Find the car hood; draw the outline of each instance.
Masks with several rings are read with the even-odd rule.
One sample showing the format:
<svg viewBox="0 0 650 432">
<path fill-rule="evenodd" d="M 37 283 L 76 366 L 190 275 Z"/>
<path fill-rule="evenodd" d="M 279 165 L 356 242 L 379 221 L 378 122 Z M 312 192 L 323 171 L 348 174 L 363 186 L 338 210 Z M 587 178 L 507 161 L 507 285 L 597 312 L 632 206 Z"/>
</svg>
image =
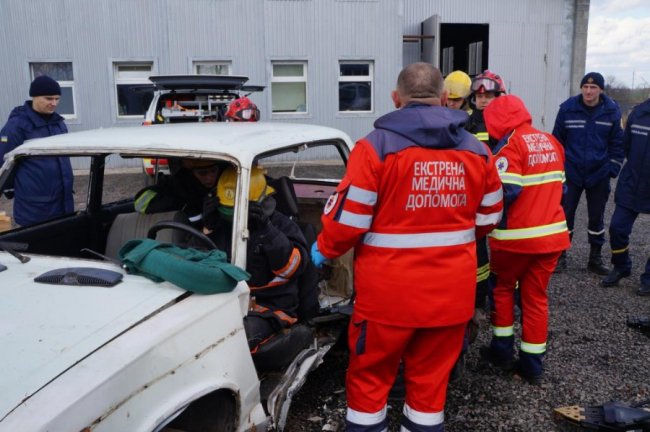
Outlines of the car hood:
<svg viewBox="0 0 650 432">
<path fill-rule="evenodd" d="M 8 254 L 0 252 L 0 261 L 9 268 L 0 273 L 0 289 L 2 300 L 0 304 L 0 344 L 3 354 L 0 359 L 0 420 L 22 402 L 59 375 L 120 334 L 161 310 L 186 292 L 167 282 L 155 283 L 145 277 L 124 274 L 124 280 L 113 287 L 53 285 L 33 282 L 35 277 L 53 269 L 71 267 L 90 267 L 125 272 L 114 264 L 85 260 L 32 256 L 29 262 L 22 264 Z"/>
</svg>

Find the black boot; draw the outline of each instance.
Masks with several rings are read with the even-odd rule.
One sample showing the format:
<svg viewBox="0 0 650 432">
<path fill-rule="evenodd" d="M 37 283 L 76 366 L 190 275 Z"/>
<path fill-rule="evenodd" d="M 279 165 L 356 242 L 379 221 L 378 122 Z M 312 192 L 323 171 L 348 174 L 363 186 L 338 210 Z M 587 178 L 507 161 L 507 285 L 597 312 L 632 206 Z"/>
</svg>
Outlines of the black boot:
<svg viewBox="0 0 650 432">
<path fill-rule="evenodd" d="M 594 273 L 599 275 L 604 276 L 609 274 L 609 270 L 603 263 L 601 254 L 602 246 L 592 244 L 591 246 L 588 264 L 588 270 Z"/>
</svg>

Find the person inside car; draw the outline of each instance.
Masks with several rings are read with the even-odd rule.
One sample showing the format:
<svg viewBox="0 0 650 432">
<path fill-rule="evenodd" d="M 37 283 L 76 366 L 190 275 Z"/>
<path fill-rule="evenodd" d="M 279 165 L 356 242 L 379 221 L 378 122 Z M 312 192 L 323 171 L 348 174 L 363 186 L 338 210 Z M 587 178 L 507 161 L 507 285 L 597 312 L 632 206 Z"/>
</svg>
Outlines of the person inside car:
<svg viewBox="0 0 650 432">
<path fill-rule="evenodd" d="M 145 214 L 157 213 L 175 210 L 180 210 L 186 215 L 192 225 L 196 228 L 202 228 L 201 221 L 205 199 L 215 188 L 222 169 L 222 163 L 212 160 L 190 159 L 183 159 L 179 160 L 170 160 L 171 175 L 161 177 L 158 184 L 144 188 L 136 194 L 134 203 L 135 211 Z"/>
<path fill-rule="evenodd" d="M 277 334 L 297 323 L 300 300 L 298 279 L 310 264 L 307 243 L 299 226 L 287 216 L 276 210 L 276 202 L 272 195 L 276 191 L 268 185 L 263 168 L 253 167 L 251 174 L 249 196 L 247 258 L 246 271 L 252 275 L 248 283 L 251 290 L 251 302 L 249 312 L 243 321 L 251 352 L 254 355 Z M 206 204 L 203 215 L 204 233 L 214 241 L 218 248 L 226 252 L 230 260 L 235 196 L 237 184 L 237 169 L 229 166 L 220 176 L 216 188 L 216 196 L 212 195 L 211 204 Z M 290 350 L 302 348 L 304 333 L 298 331 L 296 335 L 284 341 Z M 285 356 L 290 359 L 294 356 Z"/>
</svg>

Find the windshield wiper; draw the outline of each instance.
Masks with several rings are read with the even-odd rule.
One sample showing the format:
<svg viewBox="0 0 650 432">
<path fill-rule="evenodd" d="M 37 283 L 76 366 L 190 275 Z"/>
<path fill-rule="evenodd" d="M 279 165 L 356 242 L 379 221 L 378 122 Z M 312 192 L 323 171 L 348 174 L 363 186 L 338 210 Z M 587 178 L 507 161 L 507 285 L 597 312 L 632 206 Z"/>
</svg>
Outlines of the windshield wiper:
<svg viewBox="0 0 650 432">
<path fill-rule="evenodd" d="M 18 251 L 24 251 L 28 249 L 28 244 L 26 243 L 11 242 L 5 241 L 0 241 L 0 249 L 5 251 L 16 258 L 22 263 L 26 263 L 30 261 L 30 257 L 28 257 L 17 252 Z"/>
</svg>

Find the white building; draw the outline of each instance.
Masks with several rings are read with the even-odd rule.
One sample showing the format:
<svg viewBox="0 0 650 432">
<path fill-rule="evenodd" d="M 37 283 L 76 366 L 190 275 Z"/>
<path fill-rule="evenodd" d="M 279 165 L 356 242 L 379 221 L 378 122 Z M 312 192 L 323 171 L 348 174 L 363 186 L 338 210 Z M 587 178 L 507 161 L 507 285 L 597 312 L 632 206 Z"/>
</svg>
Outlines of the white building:
<svg viewBox="0 0 650 432">
<path fill-rule="evenodd" d="M 28 98 L 28 87 L 35 74 L 45 72 L 59 81 L 64 89 L 59 112 L 65 114 L 70 131 L 141 123 L 148 96 L 128 89 L 148 82 L 147 76 L 163 74 L 220 73 L 250 76 L 249 84 L 266 85 L 266 90 L 251 97 L 259 105 L 264 120 L 313 123 L 341 128 L 355 140 L 367 134 L 375 119 L 393 109 L 390 97 L 398 73 L 405 64 L 422 60 L 431 62 L 445 73 L 461 68 L 473 75 L 489 68 L 503 77 L 509 92 L 522 96 L 530 110 L 536 126 L 550 131 L 559 104 L 577 89 L 585 64 L 589 0 L 188 0 L 0 0 L 0 55 L 4 60 L 0 72 L 0 122 L 4 123 L 11 109 Z"/>
</svg>

